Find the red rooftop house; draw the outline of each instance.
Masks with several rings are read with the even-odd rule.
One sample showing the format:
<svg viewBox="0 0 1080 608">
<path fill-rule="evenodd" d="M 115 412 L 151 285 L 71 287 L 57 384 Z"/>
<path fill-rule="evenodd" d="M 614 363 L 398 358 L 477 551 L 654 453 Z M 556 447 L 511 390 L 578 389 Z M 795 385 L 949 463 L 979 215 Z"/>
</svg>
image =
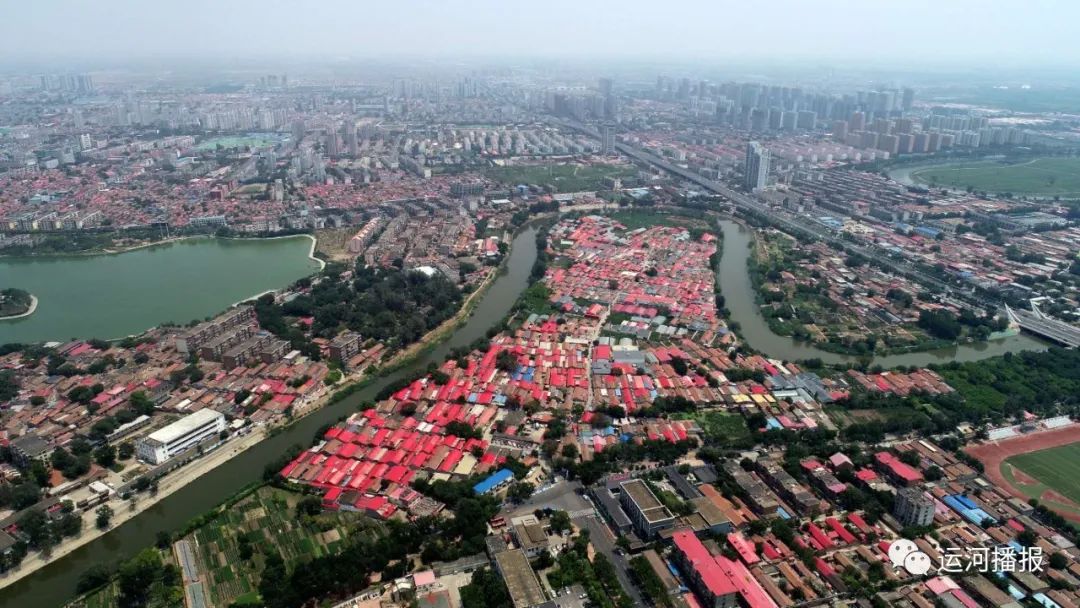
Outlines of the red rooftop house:
<svg viewBox="0 0 1080 608">
<path fill-rule="evenodd" d="M 729 559 L 723 556 L 713 556 L 692 531 L 681 530 L 671 535 L 675 548 L 674 556 L 676 562 L 698 596 L 707 608 L 731 608 L 740 604 L 749 608 L 777 608 L 777 605 L 749 570 L 742 562 Z"/>
<path fill-rule="evenodd" d="M 676 562 L 692 587 L 707 608 L 732 608 L 736 607 L 737 590 L 735 586 L 720 568 L 715 559 L 693 533 L 688 531 L 678 531 L 672 537 L 676 550 L 674 554 Z"/>
<path fill-rule="evenodd" d="M 874 458 L 878 465 L 879 469 L 893 481 L 905 486 L 910 486 L 918 483 L 923 480 L 923 476 L 920 471 L 902 461 L 891 453 L 882 451 L 875 454 Z"/>
</svg>

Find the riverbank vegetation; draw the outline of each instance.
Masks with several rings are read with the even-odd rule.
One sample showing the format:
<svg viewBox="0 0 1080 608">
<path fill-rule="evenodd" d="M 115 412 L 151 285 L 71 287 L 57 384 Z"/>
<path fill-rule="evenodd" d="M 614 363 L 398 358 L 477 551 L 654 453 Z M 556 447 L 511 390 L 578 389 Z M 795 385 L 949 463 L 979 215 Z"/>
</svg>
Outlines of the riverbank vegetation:
<svg viewBox="0 0 1080 608">
<path fill-rule="evenodd" d="M 0 318 L 18 316 L 23 315 L 29 311 L 33 303 L 33 296 L 27 291 L 15 288 L 5 288 L 0 291 Z"/>
<path fill-rule="evenodd" d="M 546 192 L 568 192 L 593 191 L 605 188 L 605 178 L 628 179 L 637 176 L 637 168 L 632 165 L 590 164 L 568 163 L 560 165 L 549 164 L 537 165 L 520 165 L 501 167 L 493 167 L 485 171 L 486 176 L 511 187 L 523 184 L 535 186 Z"/>
<path fill-rule="evenodd" d="M 857 391 L 829 406 L 829 415 L 842 426 L 842 437 L 852 441 L 881 442 L 886 435 L 913 432 L 924 435 L 949 433 L 965 422 L 983 430 L 988 426 L 1019 423 L 1027 412 L 1040 416 L 1065 415 L 1080 416 L 1080 350 L 1056 348 L 1043 352 L 1028 351 L 964 363 L 956 362 L 931 366 L 956 392 L 937 395 L 912 394 L 905 397 Z M 975 435 L 982 436 L 980 429 Z"/>
<path fill-rule="evenodd" d="M 387 269 L 365 267 L 360 263 L 348 274 L 344 265 L 333 263 L 327 265 L 317 281 L 302 279 L 298 286 L 308 291 L 285 303 L 276 303 L 270 293 L 256 300 L 256 311 L 260 326 L 286 340 L 309 356 L 318 357 L 318 349 L 296 325 L 297 318 L 312 317 L 311 336 L 330 339 L 345 329 L 360 333 L 364 338 L 392 342 L 400 346 L 412 343 L 453 315 L 462 303 L 462 292 L 449 279 L 438 273 L 429 276 L 421 272 L 403 270 L 400 266 Z"/>
<path fill-rule="evenodd" d="M 876 268 L 860 256 L 845 254 L 819 242 L 800 242 L 778 231 L 761 231 L 758 235 L 750 265 L 750 276 L 767 323 L 774 333 L 812 343 L 823 350 L 856 356 L 930 350 L 949 346 L 961 341 L 982 341 L 1007 328 L 1007 321 L 993 315 L 979 316 L 968 309 L 955 311 L 940 303 L 936 295 Z"/>
</svg>

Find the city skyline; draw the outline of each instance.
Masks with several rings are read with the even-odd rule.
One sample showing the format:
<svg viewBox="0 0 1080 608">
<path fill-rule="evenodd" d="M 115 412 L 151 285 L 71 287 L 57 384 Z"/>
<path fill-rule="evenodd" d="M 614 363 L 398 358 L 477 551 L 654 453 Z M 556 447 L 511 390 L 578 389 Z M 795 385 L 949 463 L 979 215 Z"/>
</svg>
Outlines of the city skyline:
<svg viewBox="0 0 1080 608">
<path fill-rule="evenodd" d="M 578 4 L 560 1 L 536 7 L 510 5 L 482 0 L 465 6 L 412 1 L 378 6 L 357 6 L 335 1 L 299 10 L 286 3 L 243 0 L 222 5 L 200 1 L 174 6 L 148 6 L 125 1 L 108 3 L 108 9 L 67 1 L 18 6 L 0 25 L 0 53 L 9 63 L 63 60 L 141 61 L 213 57 L 218 60 L 330 58 L 339 60 L 378 57 L 419 58 L 521 58 L 552 57 L 588 60 L 671 60 L 723 63 L 842 61 L 849 65 L 961 66 L 991 61 L 994 69 L 1075 65 L 1080 47 L 1067 30 L 1080 14 L 1076 7 L 1048 1 L 1029 3 L 960 1 L 941 4 L 921 0 L 904 6 L 905 12 L 924 17 L 914 22 L 876 7 L 845 1 L 809 4 L 787 1 L 772 4 L 768 13 L 737 3 L 684 2 L 660 11 L 647 2 Z M 500 36 L 527 40 L 528 44 L 493 50 Z M 979 28 L 969 26 L 977 15 Z"/>
</svg>

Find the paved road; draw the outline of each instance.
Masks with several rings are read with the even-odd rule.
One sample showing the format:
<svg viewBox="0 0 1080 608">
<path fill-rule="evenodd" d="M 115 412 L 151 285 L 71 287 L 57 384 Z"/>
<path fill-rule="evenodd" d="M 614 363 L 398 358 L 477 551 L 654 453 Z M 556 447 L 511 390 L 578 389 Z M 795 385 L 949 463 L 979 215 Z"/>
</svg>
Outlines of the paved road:
<svg viewBox="0 0 1080 608">
<path fill-rule="evenodd" d="M 596 514 L 572 519 L 573 523 L 581 529 L 588 529 L 590 534 L 590 541 L 596 550 L 607 557 L 615 567 L 615 571 L 618 579 L 623 588 L 632 600 L 636 606 L 647 606 L 648 604 L 632 581 L 629 572 L 628 561 L 625 556 L 616 554 L 615 538 L 607 526 Z"/>
<path fill-rule="evenodd" d="M 576 492 L 582 487 L 579 481 L 568 482 L 561 481 L 541 492 L 537 492 L 524 503 L 504 506 L 502 514 L 505 517 L 515 517 L 532 513 L 536 510 L 547 508 L 566 511 L 573 516 L 576 512 L 592 510 L 592 505 Z"/>
<path fill-rule="evenodd" d="M 570 516 L 573 523 L 580 529 L 589 529 L 590 540 L 597 552 L 606 556 L 614 565 L 619 582 L 637 606 L 647 606 L 648 604 L 630 578 L 628 561 L 625 557 L 614 553 L 617 548 L 614 535 L 596 513 L 592 503 L 576 492 L 582 485 L 577 481 L 569 482 L 562 481 L 542 492 L 537 493 L 524 503 L 504 508 L 502 515 L 507 519 L 533 513 L 537 509 L 549 508 L 566 511 Z"/>
</svg>

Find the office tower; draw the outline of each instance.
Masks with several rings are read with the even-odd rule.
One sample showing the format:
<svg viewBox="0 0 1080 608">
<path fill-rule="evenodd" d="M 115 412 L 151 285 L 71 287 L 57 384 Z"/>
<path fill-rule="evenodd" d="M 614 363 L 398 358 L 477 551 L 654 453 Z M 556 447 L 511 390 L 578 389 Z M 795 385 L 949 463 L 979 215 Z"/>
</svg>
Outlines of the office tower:
<svg viewBox="0 0 1080 608">
<path fill-rule="evenodd" d="M 293 122 L 292 127 L 292 136 L 293 142 L 298 144 L 303 138 L 306 130 L 306 128 L 304 121 L 298 119 Z"/>
<path fill-rule="evenodd" d="M 615 151 L 615 137 L 613 127 L 609 124 L 605 124 L 601 126 L 601 154 L 608 156 L 614 155 Z"/>
<path fill-rule="evenodd" d="M 797 120 L 798 116 L 795 112 L 787 111 L 782 113 L 781 120 L 781 126 L 783 130 L 794 130 L 797 125 Z"/>
<path fill-rule="evenodd" d="M 757 141 L 752 141 L 747 144 L 744 171 L 746 189 L 750 191 L 759 191 L 767 185 L 770 159 L 769 151 Z"/>
</svg>

